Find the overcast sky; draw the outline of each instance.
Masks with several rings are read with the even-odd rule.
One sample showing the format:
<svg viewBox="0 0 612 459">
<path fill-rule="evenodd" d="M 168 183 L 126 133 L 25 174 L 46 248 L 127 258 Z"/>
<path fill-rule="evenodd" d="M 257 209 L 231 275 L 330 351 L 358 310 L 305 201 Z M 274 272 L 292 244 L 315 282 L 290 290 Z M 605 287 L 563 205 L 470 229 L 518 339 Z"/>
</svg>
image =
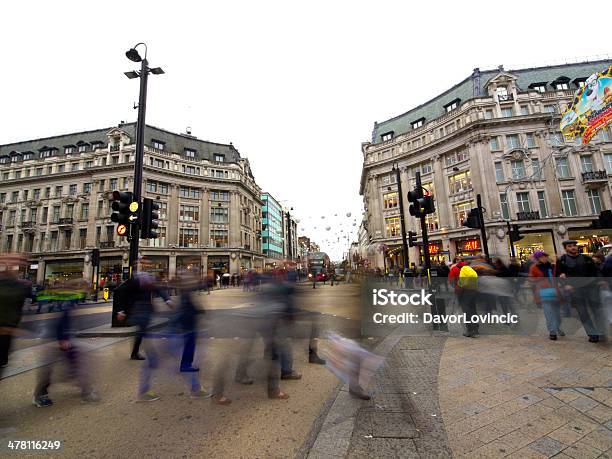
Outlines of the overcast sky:
<svg viewBox="0 0 612 459">
<path fill-rule="evenodd" d="M 141 40 L 148 44 L 150 65 L 163 67 L 167 74 L 150 77 L 146 123 L 180 133 L 189 125 L 199 139 L 232 143 L 249 159 L 258 184 L 294 210 L 301 228 L 336 259 L 347 249 L 346 238 L 339 246 L 337 239 L 348 231 L 356 234 L 362 210 L 362 200 L 358 193 L 362 159 L 360 143 L 370 139 L 374 121 L 382 121 L 424 102 L 470 75 L 475 66 L 484 70 L 504 63 L 506 69 L 576 60 L 610 52 L 608 26 L 612 6 L 597 2 L 594 15 L 581 22 L 582 10 L 579 3 L 558 1 L 551 4 L 516 1 L 497 6 L 491 2 L 325 1 L 263 1 L 165 2 L 115 1 L 91 2 L 35 1 L 4 2 L 0 32 L 2 72 L 0 90 L 0 144 L 114 125 L 122 120 L 135 121 L 137 114 L 131 107 L 138 96 L 138 81 L 126 79 L 122 72 L 136 67 L 125 58 L 124 51 Z"/>
</svg>

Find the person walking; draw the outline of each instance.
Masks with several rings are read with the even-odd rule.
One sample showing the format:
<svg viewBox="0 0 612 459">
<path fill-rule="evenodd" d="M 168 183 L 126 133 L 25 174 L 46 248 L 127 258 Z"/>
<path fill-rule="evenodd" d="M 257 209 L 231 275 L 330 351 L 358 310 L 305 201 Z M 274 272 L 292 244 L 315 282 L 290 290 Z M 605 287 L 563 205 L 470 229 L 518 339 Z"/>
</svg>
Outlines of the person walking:
<svg viewBox="0 0 612 459">
<path fill-rule="evenodd" d="M 533 255 L 535 262 L 531 266 L 529 271 L 528 278 L 534 285 L 534 299 L 538 305 L 542 307 L 546 321 L 547 328 L 550 340 L 557 340 L 557 335 L 563 336 L 565 335 L 560 328 L 561 324 L 560 303 L 560 293 L 557 288 L 555 280 L 555 274 L 556 268 L 549 260 L 549 255 L 542 250 L 538 250 Z"/>
<path fill-rule="evenodd" d="M 596 265 L 592 258 L 579 252 L 576 240 L 565 240 L 563 244 L 565 252 L 557 261 L 556 268 L 556 275 L 563 280 L 563 287 L 572 305 L 577 311 L 581 322 L 588 337 L 588 342 L 597 343 L 604 334 L 600 328 L 603 324 L 601 318 L 598 283 L 598 274 Z"/>
<path fill-rule="evenodd" d="M 456 265 L 462 265 L 459 269 L 459 273 L 456 288 L 458 299 L 463 311 L 468 319 L 477 313 L 477 309 L 476 305 L 478 298 L 478 274 L 469 264 L 462 262 Z M 479 327 L 479 323 L 466 323 L 466 329 L 462 336 L 473 338 L 478 337 Z"/>
</svg>

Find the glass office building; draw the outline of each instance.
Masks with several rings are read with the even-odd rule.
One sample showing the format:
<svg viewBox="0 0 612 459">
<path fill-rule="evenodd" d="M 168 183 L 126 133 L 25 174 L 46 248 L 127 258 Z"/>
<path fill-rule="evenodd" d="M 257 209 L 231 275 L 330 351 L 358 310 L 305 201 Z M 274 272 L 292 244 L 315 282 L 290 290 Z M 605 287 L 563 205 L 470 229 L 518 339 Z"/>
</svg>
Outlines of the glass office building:
<svg viewBox="0 0 612 459">
<path fill-rule="evenodd" d="M 283 259 L 283 214 L 281 206 L 269 193 L 263 193 L 260 198 L 263 202 L 262 211 L 262 250 L 265 257 L 269 259 Z"/>
</svg>

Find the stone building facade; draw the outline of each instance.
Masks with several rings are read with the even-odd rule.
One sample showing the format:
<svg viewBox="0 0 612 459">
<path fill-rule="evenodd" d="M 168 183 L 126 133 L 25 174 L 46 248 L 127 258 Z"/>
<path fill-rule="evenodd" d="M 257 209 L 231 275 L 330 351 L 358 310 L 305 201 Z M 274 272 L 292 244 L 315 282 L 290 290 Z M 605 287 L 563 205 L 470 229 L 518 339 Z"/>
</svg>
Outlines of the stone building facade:
<svg viewBox="0 0 612 459">
<path fill-rule="evenodd" d="M 517 257 L 524 259 L 537 249 L 544 249 L 552 255 L 562 252 L 562 241 L 569 238 L 578 239 L 582 252 L 591 253 L 611 241 L 611 230 L 594 230 L 589 227 L 600 211 L 611 208 L 612 136 L 609 128 L 603 130 L 587 145 L 566 142 L 559 131 L 560 116 L 572 99 L 575 92 L 592 73 L 604 70 L 612 64 L 610 60 L 527 69 L 482 71 L 475 69 L 472 75 L 433 99 L 403 114 L 381 123 L 375 123 L 371 142 L 362 144 L 363 164 L 360 190 L 365 206 L 364 225 L 368 233 L 366 254 L 371 267 L 389 268 L 401 266 L 401 236 L 398 199 L 404 199 L 406 230 L 420 232 L 419 221 L 408 214 L 407 192 L 415 187 L 415 172 L 420 171 L 424 187 L 435 195 L 436 213 L 427 217 L 431 254 L 434 261 L 449 260 L 460 254 L 470 255 L 481 252 L 480 232 L 463 226 L 462 222 L 470 208 L 475 207 L 477 193 L 482 197 L 490 253 L 508 261 L 510 254 L 508 224 L 518 224 L 525 238 L 515 244 Z M 422 264 L 422 246 L 409 249 L 410 263 Z M 398 196 L 396 180 L 392 168 L 395 163 L 401 169 L 403 197 Z"/>
<path fill-rule="evenodd" d="M 128 242 L 116 234 L 116 224 L 111 222 L 110 194 L 113 190 L 132 191 L 135 144 L 135 122 L 116 127 L 39 139 L 0 146 L 0 250 L 26 252 L 30 262 L 29 275 L 39 281 L 81 277 L 92 279 L 91 249 L 101 248 L 100 278 L 117 282 L 128 259 Z M 242 269 L 263 268 L 261 244 L 261 191 L 254 178 L 248 161 L 233 146 L 200 140 L 189 134 L 177 134 L 147 125 L 145 132 L 144 174 L 142 195 L 160 203 L 159 238 L 141 242 L 141 253 L 147 258 L 149 270 L 171 277 L 181 268 L 237 273 Z"/>
</svg>

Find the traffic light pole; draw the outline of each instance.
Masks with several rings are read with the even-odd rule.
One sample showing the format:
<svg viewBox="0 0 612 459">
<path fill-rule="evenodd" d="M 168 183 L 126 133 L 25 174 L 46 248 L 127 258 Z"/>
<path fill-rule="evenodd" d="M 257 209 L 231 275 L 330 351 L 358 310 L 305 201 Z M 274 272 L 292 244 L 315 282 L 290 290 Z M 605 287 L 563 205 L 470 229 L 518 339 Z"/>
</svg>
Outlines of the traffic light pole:
<svg viewBox="0 0 612 459">
<path fill-rule="evenodd" d="M 402 255 L 403 267 L 404 269 L 408 268 L 408 263 L 409 259 L 408 254 L 408 247 L 405 226 L 404 210 L 403 201 L 403 195 L 402 191 L 401 182 L 400 170 L 396 163 L 395 168 L 397 187 L 398 185 L 398 196 L 400 215 L 400 219 L 402 239 Z"/>
<path fill-rule="evenodd" d="M 423 214 L 420 218 L 422 238 L 423 250 L 424 266 L 427 272 L 431 269 L 431 265 L 429 249 L 428 236 L 428 232 L 426 220 L 426 214 Z M 416 173 L 416 188 L 420 190 L 422 189 L 422 185 L 420 172 L 418 170 Z"/>
<path fill-rule="evenodd" d="M 512 236 L 511 225 L 509 220 L 506 221 L 507 227 L 507 232 L 509 239 L 510 243 L 511 257 L 512 259 L 516 258 L 515 248 L 514 245 L 514 241 Z"/>
<path fill-rule="evenodd" d="M 480 228 L 481 232 L 481 238 L 485 256 L 487 260 L 490 260 L 488 245 L 486 234 L 486 230 L 484 220 L 482 204 L 481 195 L 477 193 L 477 203 L 479 223 Z"/>
<path fill-rule="evenodd" d="M 140 80 L 140 87 L 138 109 L 134 171 L 134 178 L 133 199 L 140 204 L 143 175 L 144 149 L 144 139 L 148 72 L 148 62 L 146 58 L 141 61 Z M 129 261 L 130 276 L 131 278 L 137 266 L 138 259 L 140 232 L 140 223 L 137 219 L 130 227 L 130 244 Z"/>
</svg>

